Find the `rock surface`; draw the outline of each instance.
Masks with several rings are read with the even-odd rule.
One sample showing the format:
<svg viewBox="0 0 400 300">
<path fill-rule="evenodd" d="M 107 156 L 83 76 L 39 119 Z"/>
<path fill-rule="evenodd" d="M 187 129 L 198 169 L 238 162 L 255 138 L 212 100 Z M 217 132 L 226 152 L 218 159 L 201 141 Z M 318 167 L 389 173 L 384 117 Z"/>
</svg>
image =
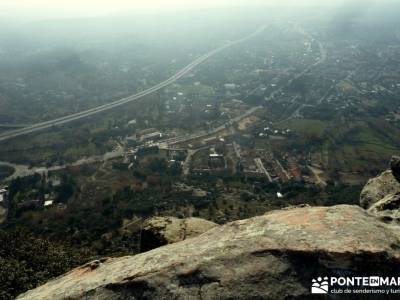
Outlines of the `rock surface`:
<svg viewBox="0 0 400 300">
<path fill-rule="evenodd" d="M 217 224 L 200 218 L 194 218 L 180 219 L 173 217 L 155 217 L 145 221 L 143 225 L 142 236 L 142 244 L 141 251 L 148 251 L 164 245 L 174 243 L 197 236 L 209 230 L 214 227 L 218 226 Z"/>
<path fill-rule="evenodd" d="M 400 184 L 395 178 L 391 170 L 387 170 L 377 177 L 369 180 L 365 187 L 363 189 L 361 193 L 360 200 L 360 205 L 364 208 L 370 208 L 370 207 L 390 194 L 400 193 Z"/>
<path fill-rule="evenodd" d="M 400 182 L 400 156 L 393 156 L 390 162 L 390 165 L 393 176 L 395 177 L 398 182 Z"/>
<path fill-rule="evenodd" d="M 368 210 L 370 213 L 375 215 L 385 222 L 390 223 L 400 224 L 400 193 L 398 194 L 390 194 L 371 206 Z"/>
<path fill-rule="evenodd" d="M 262 216 L 235 222 L 213 228 L 199 236 L 152 250 L 135 256 L 103 259 L 78 268 L 40 287 L 21 295 L 19 299 L 33 300 L 56 299 L 239 299 L 310 299 L 310 289 L 312 278 L 327 274 L 331 276 L 347 274 L 352 275 L 378 275 L 396 274 L 400 266 L 400 234 L 399 227 L 385 224 L 359 207 L 343 205 L 332 207 L 308 207 L 274 211 Z"/>
</svg>

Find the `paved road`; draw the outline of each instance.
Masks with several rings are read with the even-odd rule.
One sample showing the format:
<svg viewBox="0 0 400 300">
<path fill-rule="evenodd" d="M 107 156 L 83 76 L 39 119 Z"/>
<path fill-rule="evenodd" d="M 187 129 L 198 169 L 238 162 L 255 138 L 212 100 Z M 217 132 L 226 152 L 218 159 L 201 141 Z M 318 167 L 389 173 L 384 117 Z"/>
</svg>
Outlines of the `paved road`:
<svg viewBox="0 0 400 300">
<path fill-rule="evenodd" d="M 260 171 L 264 173 L 268 179 L 269 182 L 272 183 L 272 179 L 269 173 L 264 166 L 261 159 L 259 158 L 255 158 L 254 161 L 259 170 Z"/>
<path fill-rule="evenodd" d="M 265 30 L 266 26 L 263 26 L 251 34 L 239 40 L 229 42 L 226 44 L 203 55 L 195 60 L 187 66 L 168 79 L 148 89 L 131 96 L 103 105 L 87 110 L 52 120 L 32 125 L 28 127 L 7 132 L 0 135 L 0 141 L 4 141 L 16 137 L 24 135 L 67 123 L 83 118 L 105 111 L 106 111 L 125 104 L 142 98 L 159 90 L 173 83 L 184 76 L 196 67 L 207 60 L 211 57 L 230 47 L 244 42 L 256 36 Z"/>
<path fill-rule="evenodd" d="M 311 40 L 315 40 L 318 44 L 320 52 L 321 57 L 313 64 L 309 66 L 304 70 L 296 75 L 285 84 L 278 89 L 272 92 L 268 98 L 268 99 L 272 99 L 285 88 L 291 85 L 293 81 L 294 81 L 300 78 L 306 74 L 313 68 L 317 67 L 319 65 L 323 64 L 327 59 L 327 51 L 326 49 L 320 41 L 316 40 L 308 33 L 298 25 L 296 25 L 294 29 L 300 33 L 300 34 L 304 35 L 309 39 Z"/>
<path fill-rule="evenodd" d="M 193 150 L 189 149 L 188 152 L 188 154 L 184 162 L 182 167 L 183 173 L 186 176 L 190 174 L 190 168 L 192 159 L 195 154 L 200 151 L 206 149 L 210 148 L 210 146 L 206 146 Z"/>
<path fill-rule="evenodd" d="M 305 35 L 308 39 L 313 40 L 314 40 L 318 43 L 320 51 L 321 56 L 315 63 L 308 67 L 300 73 L 294 76 L 294 78 L 289 80 L 287 83 L 275 91 L 270 94 L 269 99 L 272 99 L 285 88 L 289 86 L 295 80 L 296 80 L 309 72 L 311 69 L 316 67 L 322 64 L 327 60 L 328 56 L 327 54 L 328 54 L 326 49 L 320 41 L 313 39 L 313 37 L 298 25 L 296 25 L 295 28 L 300 34 Z M 298 108 L 288 117 L 284 119 L 281 119 L 273 124 L 278 125 L 296 117 L 298 117 L 300 113 L 303 108 L 313 106 L 313 105 L 302 104 L 299 108 Z"/>
<path fill-rule="evenodd" d="M 313 174 L 316 180 L 316 184 L 322 186 L 322 187 L 326 187 L 327 185 L 327 183 L 319 176 L 323 174 L 323 171 L 314 167 L 308 166 L 309 169 Z"/>
</svg>

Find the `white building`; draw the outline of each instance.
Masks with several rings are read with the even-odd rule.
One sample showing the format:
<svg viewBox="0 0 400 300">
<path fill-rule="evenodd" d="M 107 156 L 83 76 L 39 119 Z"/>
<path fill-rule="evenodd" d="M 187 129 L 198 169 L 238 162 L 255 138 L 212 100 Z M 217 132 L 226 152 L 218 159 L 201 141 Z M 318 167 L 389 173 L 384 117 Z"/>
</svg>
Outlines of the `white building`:
<svg viewBox="0 0 400 300">
<path fill-rule="evenodd" d="M 54 201 L 52 200 L 48 200 L 44 202 L 44 207 L 47 207 L 52 206 Z"/>
<path fill-rule="evenodd" d="M 137 124 L 137 120 L 135 119 L 131 120 L 128 122 L 128 125 L 136 125 Z"/>
<path fill-rule="evenodd" d="M 225 89 L 228 90 L 232 90 L 236 89 L 236 84 L 230 83 L 228 83 L 224 85 Z"/>
</svg>

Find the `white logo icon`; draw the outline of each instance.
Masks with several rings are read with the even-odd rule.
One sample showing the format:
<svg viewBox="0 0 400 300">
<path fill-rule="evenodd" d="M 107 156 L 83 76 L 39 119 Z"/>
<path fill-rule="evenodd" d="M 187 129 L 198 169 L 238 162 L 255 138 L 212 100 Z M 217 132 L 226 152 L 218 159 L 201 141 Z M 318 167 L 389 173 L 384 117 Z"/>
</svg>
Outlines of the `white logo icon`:
<svg viewBox="0 0 400 300">
<path fill-rule="evenodd" d="M 328 277 L 323 277 L 325 278 L 319 277 L 316 279 L 318 280 L 314 279 L 313 278 L 312 283 L 311 292 L 313 294 L 327 294 L 329 290 L 329 288 Z"/>
<path fill-rule="evenodd" d="M 372 287 L 376 287 L 380 286 L 380 277 L 376 276 L 372 276 L 368 279 L 371 279 L 369 280 L 370 284 L 368 284 Z"/>
</svg>

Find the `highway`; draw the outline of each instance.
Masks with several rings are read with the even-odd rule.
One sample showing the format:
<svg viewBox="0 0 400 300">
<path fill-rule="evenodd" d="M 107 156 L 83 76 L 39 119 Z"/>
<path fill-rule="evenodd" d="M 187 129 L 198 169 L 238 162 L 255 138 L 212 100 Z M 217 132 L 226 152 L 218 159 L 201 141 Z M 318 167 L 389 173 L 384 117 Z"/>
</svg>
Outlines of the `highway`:
<svg viewBox="0 0 400 300">
<path fill-rule="evenodd" d="M 115 108 L 130 102 L 135 101 L 162 89 L 178 80 L 187 74 L 196 67 L 215 55 L 228 48 L 246 41 L 256 36 L 265 30 L 266 26 L 263 26 L 251 34 L 245 37 L 235 41 L 231 41 L 226 44 L 207 53 L 198 58 L 182 69 L 174 75 L 162 82 L 150 88 L 138 93 L 116 101 L 93 108 L 80 112 L 69 115 L 52 120 L 31 125 L 27 127 L 6 132 L 0 135 L 0 141 L 3 141 L 20 136 L 36 132 L 53 127 L 54 126 L 60 125 L 84 118 L 102 112 Z"/>
</svg>

